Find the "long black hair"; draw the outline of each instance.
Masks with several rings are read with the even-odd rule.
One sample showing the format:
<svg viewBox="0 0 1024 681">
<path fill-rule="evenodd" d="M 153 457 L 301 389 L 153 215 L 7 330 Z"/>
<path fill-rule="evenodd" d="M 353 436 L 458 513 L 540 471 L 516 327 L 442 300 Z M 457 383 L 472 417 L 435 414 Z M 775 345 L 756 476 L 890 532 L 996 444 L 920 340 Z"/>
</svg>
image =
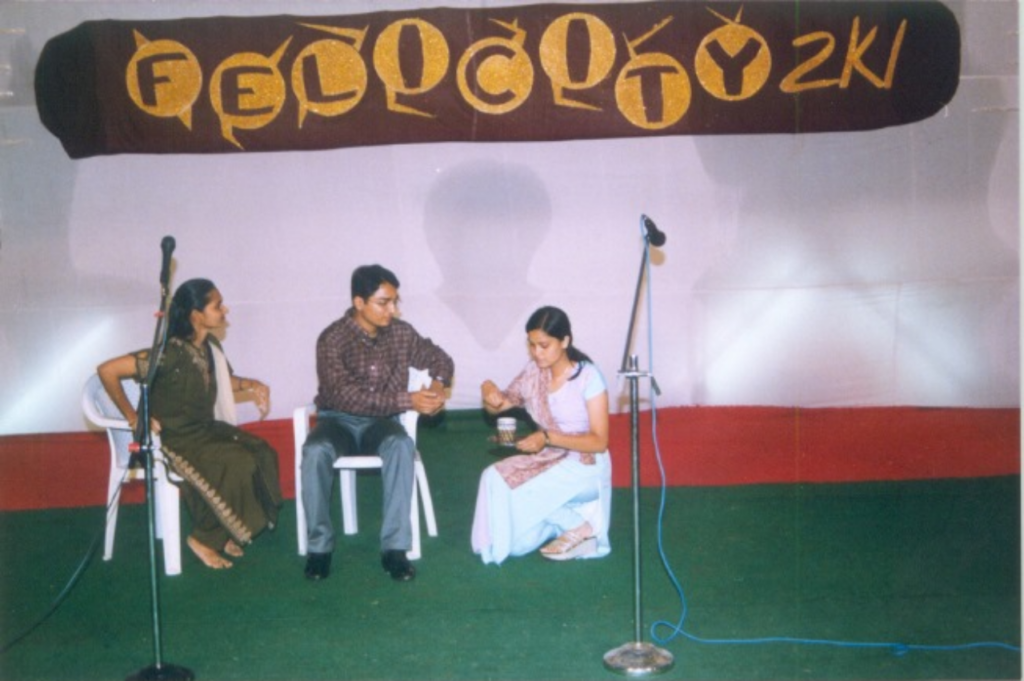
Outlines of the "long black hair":
<svg viewBox="0 0 1024 681">
<path fill-rule="evenodd" d="M 208 303 L 212 292 L 216 287 L 213 282 L 207 279 L 195 278 L 182 283 L 175 292 L 170 306 L 168 322 L 168 337 L 190 340 L 195 336 L 195 330 L 191 321 L 191 312 L 196 311 L 202 311 Z"/>
<path fill-rule="evenodd" d="M 582 369 L 581 362 L 588 362 L 593 363 L 591 359 L 574 345 L 571 324 L 567 314 L 559 308 L 551 306 L 545 306 L 536 310 L 528 319 L 525 326 L 526 333 L 536 330 L 542 331 L 547 335 L 562 341 L 566 338 L 570 339 L 566 352 L 570 360 L 580 365 L 577 370 L 569 380 L 575 379 Z"/>
</svg>

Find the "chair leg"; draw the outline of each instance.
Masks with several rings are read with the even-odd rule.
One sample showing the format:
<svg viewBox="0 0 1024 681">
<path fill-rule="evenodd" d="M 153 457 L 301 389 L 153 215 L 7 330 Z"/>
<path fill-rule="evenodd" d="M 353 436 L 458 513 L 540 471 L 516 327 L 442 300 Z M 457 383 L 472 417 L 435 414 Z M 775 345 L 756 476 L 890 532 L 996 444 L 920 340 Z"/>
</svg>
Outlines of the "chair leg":
<svg viewBox="0 0 1024 681">
<path fill-rule="evenodd" d="M 417 484 L 422 501 L 427 532 L 429 536 L 434 537 L 438 535 L 436 520 L 431 494 L 424 467 L 421 460 L 417 458 L 415 466 L 415 471 Z"/>
<path fill-rule="evenodd" d="M 154 500 L 155 536 L 157 540 L 164 540 L 165 511 L 166 499 L 164 498 L 166 492 L 163 488 L 164 480 L 160 477 L 155 477 L 154 482 Z M 156 474 L 154 469 L 154 476 Z"/>
<path fill-rule="evenodd" d="M 295 500 L 296 508 L 296 516 L 298 551 L 299 555 L 307 555 L 307 530 L 305 512 L 301 497 L 297 495 Z"/>
<path fill-rule="evenodd" d="M 420 534 L 418 488 L 419 487 L 418 480 L 414 478 L 412 496 L 410 510 L 410 519 L 412 539 L 412 545 L 411 550 L 406 553 L 409 560 L 418 560 L 421 556 L 421 539 Z"/>
<path fill-rule="evenodd" d="M 157 526 L 160 530 L 164 560 L 165 574 L 171 576 L 182 574 L 181 559 L 180 512 L 179 489 L 163 476 L 155 481 L 156 485 L 157 509 L 159 514 L 157 518 Z"/>
<path fill-rule="evenodd" d="M 295 497 L 296 519 L 296 528 L 298 548 L 298 553 L 303 556 L 307 555 L 307 521 L 302 497 L 301 466 L 297 461 L 295 468 Z M 299 449 L 296 454 L 297 459 L 301 460 L 301 449 Z"/>
<path fill-rule="evenodd" d="M 339 469 L 339 490 L 344 533 L 350 535 L 358 533 L 358 520 L 356 490 L 356 471 L 349 469 Z"/>
<path fill-rule="evenodd" d="M 119 489 L 121 485 L 121 479 L 116 468 L 112 468 L 108 484 L 108 491 L 107 500 L 108 506 L 105 527 L 104 549 L 103 560 L 108 561 L 112 559 L 119 506 Z M 114 495 L 118 495 L 116 499 Z"/>
<path fill-rule="evenodd" d="M 435 513 L 424 467 L 417 453 L 414 469 L 414 476 L 412 496 L 410 507 L 410 518 L 412 538 L 412 546 L 406 556 L 411 560 L 418 560 L 421 556 L 420 502 L 423 504 L 424 521 L 429 535 L 433 537 L 438 535 Z M 350 535 L 358 533 L 358 519 L 356 489 L 357 469 L 339 468 L 339 493 L 344 533 Z"/>
</svg>

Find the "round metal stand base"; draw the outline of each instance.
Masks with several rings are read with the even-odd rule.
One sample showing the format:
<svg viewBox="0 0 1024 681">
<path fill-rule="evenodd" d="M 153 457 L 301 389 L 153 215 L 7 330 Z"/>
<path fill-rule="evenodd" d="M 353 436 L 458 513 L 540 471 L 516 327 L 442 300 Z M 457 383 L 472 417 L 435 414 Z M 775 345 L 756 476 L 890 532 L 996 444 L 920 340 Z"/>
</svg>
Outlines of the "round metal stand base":
<svg viewBox="0 0 1024 681">
<path fill-rule="evenodd" d="M 192 671 L 186 668 L 174 665 L 169 665 L 155 666 L 155 665 L 140 670 L 131 676 L 127 677 L 126 681 L 193 681 L 195 677 Z"/>
<path fill-rule="evenodd" d="M 611 671 L 631 676 L 641 676 L 663 672 L 672 668 L 674 664 L 674 659 L 671 653 L 648 643 L 638 642 L 631 642 L 618 647 L 604 654 L 604 666 Z"/>
</svg>

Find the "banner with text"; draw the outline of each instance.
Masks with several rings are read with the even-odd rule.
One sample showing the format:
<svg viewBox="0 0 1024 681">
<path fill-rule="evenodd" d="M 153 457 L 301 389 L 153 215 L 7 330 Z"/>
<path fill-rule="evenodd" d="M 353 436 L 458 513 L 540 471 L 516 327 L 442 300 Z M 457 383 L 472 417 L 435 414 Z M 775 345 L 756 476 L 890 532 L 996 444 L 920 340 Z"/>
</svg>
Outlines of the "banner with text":
<svg viewBox="0 0 1024 681">
<path fill-rule="evenodd" d="M 920 121 L 940 111 L 956 93 L 960 64 L 960 33 L 954 14 L 939 2 L 837 2 L 543 4 L 501 8 L 386 11 L 354 15 L 183 18 L 175 20 L 91 20 L 46 42 L 35 71 L 38 115 L 72 158 L 121 153 L 208 153 L 339 148 L 353 146 L 453 141 L 543 141 L 663 135 L 786 133 L 868 130 Z"/>
</svg>

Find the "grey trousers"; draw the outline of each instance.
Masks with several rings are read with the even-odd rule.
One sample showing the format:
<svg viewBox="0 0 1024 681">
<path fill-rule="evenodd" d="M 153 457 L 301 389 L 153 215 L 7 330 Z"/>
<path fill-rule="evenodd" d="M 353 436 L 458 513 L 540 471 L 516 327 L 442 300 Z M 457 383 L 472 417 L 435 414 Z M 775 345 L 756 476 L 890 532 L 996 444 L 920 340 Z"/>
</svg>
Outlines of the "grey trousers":
<svg viewBox="0 0 1024 681">
<path fill-rule="evenodd" d="M 382 457 L 383 513 L 380 538 L 382 551 L 411 549 L 410 505 L 415 472 L 415 444 L 397 419 L 361 416 L 340 412 L 322 411 L 317 414 L 317 421 L 302 447 L 302 500 L 307 522 L 307 550 L 316 553 L 330 553 L 334 549 L 335 535 L 330 512 L 333 482 L 338 477 L 333 465 L 337 457 L 349 454 L 377 454 Z"/>
</svg>

